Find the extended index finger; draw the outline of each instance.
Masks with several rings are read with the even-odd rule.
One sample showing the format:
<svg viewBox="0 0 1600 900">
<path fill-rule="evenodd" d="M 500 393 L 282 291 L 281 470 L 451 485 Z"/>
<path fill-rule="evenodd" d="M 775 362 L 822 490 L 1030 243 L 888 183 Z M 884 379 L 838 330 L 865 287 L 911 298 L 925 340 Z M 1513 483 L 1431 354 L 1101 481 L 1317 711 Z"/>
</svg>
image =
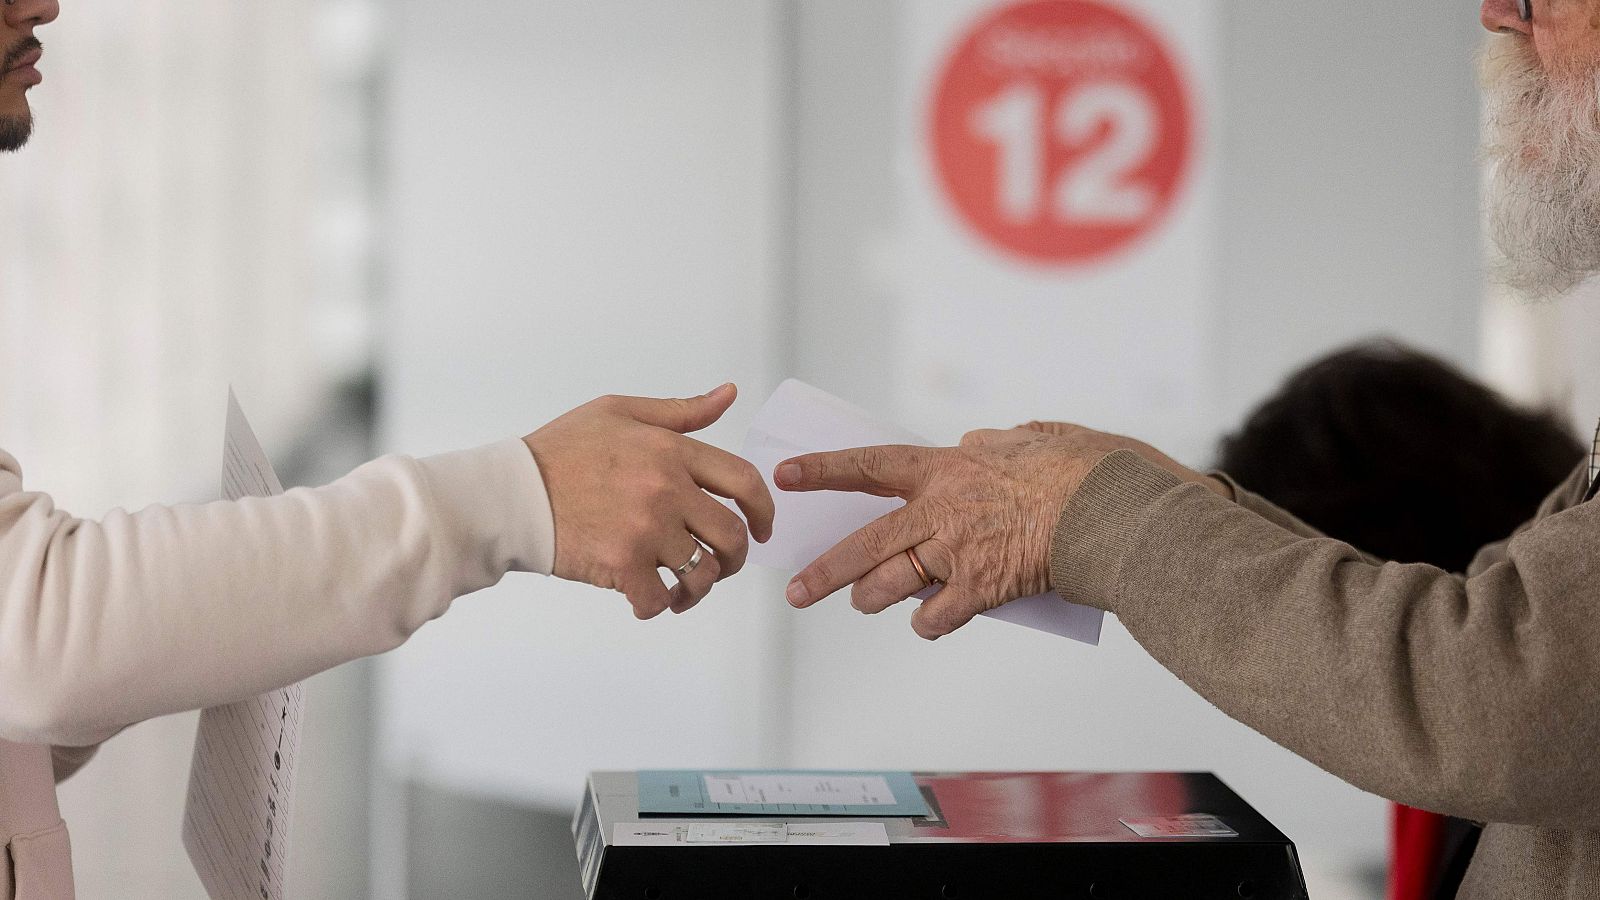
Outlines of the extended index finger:
<svg viewBox="0 0 1600 900">
<path fill-rule="evenodd" d="M 786 491 L 850 491 L 885 496 L 907 497 L 917 492 L 925 482 L 938 449 L 903 445 L 887 445 L 808 454 L 780 462 L 774 473 L 774 482 Z"/>
<path fill-rule="evenodd" d="M 896 510 L 866 525 L 827 551 L 793 578 L 786 591 L 786 598 L 794 607 L 805 608 L 861 578 L 885 560 L 918 545 L 932 536 L 932 528 L 923 512 L 914 504 Z"/>
</svg>

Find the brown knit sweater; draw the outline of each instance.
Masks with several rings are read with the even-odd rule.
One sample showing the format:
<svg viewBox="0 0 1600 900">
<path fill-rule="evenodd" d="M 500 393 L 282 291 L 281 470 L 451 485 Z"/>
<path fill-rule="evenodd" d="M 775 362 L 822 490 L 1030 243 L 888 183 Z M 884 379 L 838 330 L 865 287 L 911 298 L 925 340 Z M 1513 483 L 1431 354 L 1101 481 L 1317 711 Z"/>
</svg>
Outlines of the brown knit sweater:
<svg viewBox="0 0 1600 900">
<path fill-rule="evenodd" d="M 1237 504 L 1175 477 L 1131 452 L 1118 450 L 1099 464 L 1063 511 L 1052 546 L 1052 584 L 1067 599 L 1112 611 L 1151 654 L 1222 711 L 1360 788 L 1406 804 L 1489 823 L 1459 896 L 1468 900 L 1600 897 L 1600 502 L 1582 503 L 1588 468 L 1584 465 L 1546 501 L 1536 518 L 1508 541 L 1483 549 L 1466 578 L 1424 565 L 1383 563 L 1325 536 L 1259 497 L 1241 490 Z M 1463 485 L 1462 490 L 1492 490 L 1492 485 Z"/>
</svg>

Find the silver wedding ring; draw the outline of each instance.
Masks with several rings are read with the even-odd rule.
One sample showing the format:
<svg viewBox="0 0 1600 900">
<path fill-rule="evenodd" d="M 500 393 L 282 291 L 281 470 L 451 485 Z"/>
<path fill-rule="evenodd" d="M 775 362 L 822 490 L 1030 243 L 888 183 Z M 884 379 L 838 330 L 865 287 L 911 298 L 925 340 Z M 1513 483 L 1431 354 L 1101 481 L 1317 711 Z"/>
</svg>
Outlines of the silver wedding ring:
<svg viewBox="0 0 1600 900">
<path fill-rule="evenodd" d="M 695 550 L 687 562 L 673 570 L 679 578 L 685 577 L 691 573 L 701 564 L 704 554 L 704 550 L 703 546 L 697 543 Z"/>
</svg>

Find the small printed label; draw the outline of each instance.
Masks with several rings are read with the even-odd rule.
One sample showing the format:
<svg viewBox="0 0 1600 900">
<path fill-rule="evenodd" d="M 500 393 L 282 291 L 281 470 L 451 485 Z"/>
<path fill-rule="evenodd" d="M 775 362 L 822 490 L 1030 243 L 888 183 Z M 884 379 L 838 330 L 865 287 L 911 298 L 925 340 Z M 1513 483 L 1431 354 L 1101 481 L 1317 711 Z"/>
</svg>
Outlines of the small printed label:
<svg viewBox="0 0 1600 900">
<path fill-rule="evenodd" d="M 796 806 L 895 806 L 898 802 L 885 776 L 868 774 L 856 776 L 828 774 L 779 773 L 765 774 L 703 775 L 705 797 L 718 807 L 781 804 Z"/>
<path fill-rule="evenodd" d="M 613 829 L 613 846 L 696 846 L 778 844 L 805 846 L 889 846 L 885 825 L 878 821 L 774 823 L 680 822 L 618 822 Z"/>
<path fill-rule="evenodd" d="M 1118 819 L 1121 823 L 1141 838 L 1216 838 L 1237 837 L 1238 833 L 1216 816 L 1208 814 L 1186 814 L 1176 816 Z"/>
<path fill-rule="evenodd" d="M 808 822 L 801 823 L 788 823 L 788 843 L 799 845 L 815 845 L 888 846 L 890 842 L 883 822 Z"/>
<path fill-rule="evenodd" d="M 686 841 L 692 844 L 719 843 L 786 843 L 789 837 L 787 824 L 754 823 L 737 825 L 689 825 Z"/>
</svg>

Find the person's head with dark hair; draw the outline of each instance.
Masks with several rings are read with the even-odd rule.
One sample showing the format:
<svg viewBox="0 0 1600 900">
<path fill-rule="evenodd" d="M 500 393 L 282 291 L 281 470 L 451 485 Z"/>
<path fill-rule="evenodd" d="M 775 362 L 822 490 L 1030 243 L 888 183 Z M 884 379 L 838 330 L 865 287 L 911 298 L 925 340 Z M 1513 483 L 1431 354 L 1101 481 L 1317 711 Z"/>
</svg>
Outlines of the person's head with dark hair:
<svg viewBox="0 0 1600 900">
<path fill-rule="evenodd" d="M 1386 340 L 1358 345 L 1319 360 L 1298 371 L 1221 444 L 1219 467 L 1242 484 L 1332 537 L 1386 560 L 1429 563 L 1451 571 L 1463 571 L 1481 546 L 1504 538 L 1533 516 L 1541 501 L 1585 455 L 1581 444 L 1554 416 L 1513 406 L 1486 387 L 1439 360 Z"/>
</svg>

